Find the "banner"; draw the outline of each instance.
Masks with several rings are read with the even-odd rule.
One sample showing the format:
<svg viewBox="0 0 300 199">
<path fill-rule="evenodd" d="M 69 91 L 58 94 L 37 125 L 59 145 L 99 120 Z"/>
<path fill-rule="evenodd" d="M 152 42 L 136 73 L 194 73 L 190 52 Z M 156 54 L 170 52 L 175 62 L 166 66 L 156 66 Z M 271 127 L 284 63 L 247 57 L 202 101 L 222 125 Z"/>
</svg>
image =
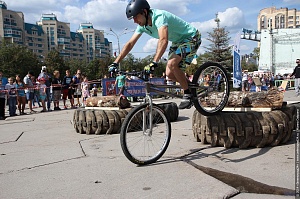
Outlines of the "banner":
<svg viewBox="0 0 300 199">
<path fill-rule="evenodd" d="M 241 32 L 238 32 L 234 40 L 233 60 L 233 88 L 240 88 L 242 85 L 242 72 L 241 65 L 240 48 L 240 42 Z"/>
<path fill-rule="evenodd" d="M 125 85 L 125 89 L 124 94 L 126 97 L 136 97 L 145 96 L 145 84 L 143 80 L 139 79 L 129 79 L 131 80 L 126 79 Z M 102 79 L 102 95 L 104 96 L 111 95 L 115 95 L 119 93 L 119 89 L 116 87 L 115 82 L 115 78 L 108 78 L 106 79 Z M 163 78 L 152 78 L 151 77 L 150 82 L 154 84 L 161 85 L 165 84 L 165 79 Z M 150 94 L 152 95 L 156 95 L 156 93 L 151 92 Z M 165 89 L 163 88 L 158 89 L 164 91 Z"/>
</svg>

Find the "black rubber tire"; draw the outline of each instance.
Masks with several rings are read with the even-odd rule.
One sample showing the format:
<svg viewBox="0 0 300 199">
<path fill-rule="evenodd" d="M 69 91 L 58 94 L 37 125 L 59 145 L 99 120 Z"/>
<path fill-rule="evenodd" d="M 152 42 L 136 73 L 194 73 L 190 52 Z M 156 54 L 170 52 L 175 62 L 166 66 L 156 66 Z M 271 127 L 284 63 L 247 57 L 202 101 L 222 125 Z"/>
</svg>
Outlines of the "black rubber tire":
<svg viewBox="0 0 300 199">
<path fill-rule="evenodd" d="M 170 103 L 157 104 L 159 107 L 163 109 L 167 117 L 169 117 L 171 123 L 172 122 L 173 122 L 177 120 L 179 115 L 178 107 L 176 103 L 172 102 Z"/>
<path fill-rule="evenodd" d="M 219 64 L 218 63 L 210 62 L 206 62 L 200 66 L 194 74 L 192 83 L 198 85 L 199 83 L 199 79 L 201 79 L 203 74 L 202 73 L 202 72 L 211 67 L 215 67 L 221 74 L 223 78 L 222 84 L 224 87 L 224 92 L 223 97 L 219 104 L 213 109 L 207 110 L 209 109 L 204 108 L 199 102 L 199 101 L 198 97 L 195 97 L 193 101 L 195 107 L 198 111 L 200 113 L 203 115 L 208 116 L 214 115 L 218 113 L 223 110 L 226 105 L 227 104 L 230 92 L 229 85 L 229 80 L 227 72 L 225 68 Z M 197 89 L 193 88 L 191 89 L 193 96 L 197 96 L 198 92 L 197 93 Z M 210 86 L 209 89 L 213 89 L 214 92 L 216 89 Z M 203 88 L 202 90 L 208 90 Z M 209 92 L 211 91 L 206 91 Z"/>
<path fill-rule="evenodd" d="M 212 146 L 221 146 L 228 148 L 236 147 L 241 148 L 256 147 L 260 148 L 270 146 L 275 146 L 287 143 L 291 138 L 294 127 L 295 129 L 296 117 L 296 110 L 295 106 L 289 106 L 279 110 L 275 110 L 268 112 L 222 112 L 217 115 L 209 116 L 204 116 L 195 109 L 193 116 L 193 133 L 196 140 L 204 144 L 208 143 Z"/>
<path fill-rule="evenodd" d="M 127 109 L 113 110 L 93 110 L 81 108 L 79 108 L 74 111 L 73 121 L 73 125 L 77 133 L 84 134 L 108 134 L 119 133 L 121 126 L 121 125 L 125 118 L 127 114 L 131 109 L 131 108 Z"/>
<path fill-rule="evenodd" d="M 114 134 L 120 132 L 121 126 L 129 112 L 132 108 L 116 110 L 95 110 L 89 109 L 79 108 L 74 111 L 73 120 L 73 125 L 77 133 L 84 134 Z M 173 122 L 177 120 L 179 113 L 178 108 L 176 103 L 172 102 L 170 103 L 165 103 L 157 105 L 162 109 L 163 109 L 170 121 Z"/>
<path fill-rule="evenodd" d="M 135 127 L 139 127 L 142 125 L 138 125 L 142 120 L 142 111 L 148 108 L 148 104 L 143 104 L 134 108 L 129 112 L 122 125 L 120 135 L 120 141 L 122 150 L 125 155 L 132 163 L 140 165 L 145 165 L 150 164 L 155 162 L 160 158 L 161 158 L 167 149 L 171 138 L 171 124 L 168 117 L 165 114 L 164 110 L 163 110 L 157 105 L 153 104 L 153 110 L 155 114 L 154 115 L 153 121 L 156 121 L 158 119 L 163 119 L 164 121 L 163 122 L 166 126 L 166 132 L 164 132 L 166 135 L 162 144 L 162 146 L 159 145 L 159 151 L 155 152 L 155 154 L 147 159 L 141 159 L 133 154 L 129 148 L 128 143 L 127 144 L 128 139 L 127 138 L 128 134 L 133 133 L 142 129 L 138 129 Z M 146 136 L 147 140 L 146 145 L 147 145 L 146 149 L 149 146 L 156 146 L 151 142 L 156 140 L 157 139 L 152 139 L 153 136 L 154 138 L 157 134 L 149 136 L 150 135 L 145 135 L 146 133 L 144 132 L 140 132 L 143 134 L 139 134 L 137 135 L 142 135 L 142 138 Z M 146 156 L 144 152 L 143 157 Z M 151 144 L 148 145 L 149 141 Z M 133 132 L 128 132 L 131 131 Z"/>
</svg>

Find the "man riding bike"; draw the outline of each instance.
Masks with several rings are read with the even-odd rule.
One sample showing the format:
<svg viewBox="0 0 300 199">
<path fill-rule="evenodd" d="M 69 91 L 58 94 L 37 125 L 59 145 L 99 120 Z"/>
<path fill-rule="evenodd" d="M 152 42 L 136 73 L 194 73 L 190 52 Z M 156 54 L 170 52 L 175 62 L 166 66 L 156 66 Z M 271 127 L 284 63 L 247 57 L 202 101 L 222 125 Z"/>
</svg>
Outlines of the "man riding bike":
<svg viewBox="0 0 300 199">
<path fill-rule="evenodd" d="M 173 14 L 163 10 L 151 9 L 147 0 L 132 0 L 127 4 L 126 13 L 128 20 L 133 19 L 138 25 L 130 40 L 126 43 L 121 52 L 113 63 L 109 67 L 110 72 L 117 69 L 119 63 L 131 50 L 144 32 L 153 37 L 158 39 L 158 43 L 155 56 L 152 62 L 143 69 L 151 73 L 155 70 L 154 69 L 164 53 L 169 41 L 173 42 L 169 50 L 168 60 L 166 68 L 166 75 L 175 82 L 179 82 L 184 91 L 184 95 L 178 109 L 190 108 L 192 104 L 192 97 L 191 92 L 188 87 L 188 81 L 184 73 L 180 68 L 184 66 L 185 63 L 190 64 L 195 54 L 201 43 L 201 35 L 195 27 Z"/>
</svg>

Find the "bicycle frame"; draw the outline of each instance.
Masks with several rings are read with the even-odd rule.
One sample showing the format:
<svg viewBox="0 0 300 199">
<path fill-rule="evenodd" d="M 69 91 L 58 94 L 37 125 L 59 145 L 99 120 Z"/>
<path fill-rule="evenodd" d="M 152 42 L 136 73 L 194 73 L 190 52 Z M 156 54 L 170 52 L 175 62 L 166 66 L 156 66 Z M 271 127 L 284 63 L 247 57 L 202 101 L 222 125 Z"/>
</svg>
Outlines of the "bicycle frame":
<svg viewBox="0 0 300 199">
<path fill-rule="evenodd" d="M 149 110 L 150 114 L 149 117 L 149 121 L 152 121 L 153 118 L 152 113 L 153 101 L 151 96 L 150 93 L 153 92 L 157 93 L 164 96 L 167 96 L 179 98 L 183 97 L 177 94 L 159 90 L 158 88 L 181 88 L 181 86 L 179 85 L 161 85 L 153 84 L 148 81 L 145 81 L 145 85 L 146 95 L 144 99 L 143 98 L 143 103 L 149 103 Z M 146 115 L 144 111 L 143 116 L 143 132 L 145 132 L 146 126 Z M 152 122 L 149 122 L 150 128 L 149 127 L 150 131 L 149 133 L 151 136 L 152 132 L 152 128 L 153 126 Z M 201 88 L 198 86 L 194 85 L 190 85 L 189 88 Z M 203 91 L 209 89 L 204 87 L 203 90 Z"/>
<path fill-rule="evenodd" d="M 179 85 L 161 85 L 153 84 L 149 82 L 146 81 L 145 83 L 146 97 L 148 94 L 151 98 L 150 93 L 150 92 L 154 92 L 164 96 L 168 96 L 178 98 L 182 98 L 182 96 L 177 94 L 165 91 L 161 91 L 161 90 L 155 88 L 177 88 L 181 89 L 182 87 Z M 201 88 L 203 89 L 200 93 L 204 91 L 209 89 L 209 87 L 202 87 L 195 85 L 189 85 L 189 88 Z"/>
</svg>

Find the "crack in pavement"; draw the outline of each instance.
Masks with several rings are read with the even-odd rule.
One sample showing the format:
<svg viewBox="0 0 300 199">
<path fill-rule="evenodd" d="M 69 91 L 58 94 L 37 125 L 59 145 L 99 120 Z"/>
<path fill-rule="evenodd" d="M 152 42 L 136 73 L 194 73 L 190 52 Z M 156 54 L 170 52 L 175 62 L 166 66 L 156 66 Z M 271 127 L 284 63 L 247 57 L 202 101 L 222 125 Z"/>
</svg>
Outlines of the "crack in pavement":
<svg viewBox="0 0 300 199">
<path fill-rule="evenodd" d="M 2 142 L 0 144 L 5 144 L 15 142 L 17 142 L 24 133 L 23 131 L 16 139 L 17 140 L 12 141 Z"/>
<path fill-rule="evenodd" d="M 46 166 L 60 163 L 68 161 L 80 159 L 88 156 L 86 154 L 81 143 L 83 141 L 91 139 L 95 139 L 94 138 L 90 138 L 88 139 L 80 140 L 79 143 L 81 150 L 83 154 L 83 156 L 80 156 L 72 158 L 60 160 L 48 163 L 38 165 L 30 167 L 27 167 L 16 170 L 11 170 L 7 172 L 3 173 L 0 173 L 0 175 L 5 174 L 16 172 L 27 170 L 33 169 Z M 10 142 L 14 142 L 18 141 L 20 137 L 25 133 L 23 132 L 22 132 L 15 141 L 10 141 Z M 0 154 L 1 155 L 7 155 L 5 154 Z M 5 142 L 8 143 L 9 143 L 9 142 Z M 2 144 L 1 142 L 0 144 Z"/>
</svg>

